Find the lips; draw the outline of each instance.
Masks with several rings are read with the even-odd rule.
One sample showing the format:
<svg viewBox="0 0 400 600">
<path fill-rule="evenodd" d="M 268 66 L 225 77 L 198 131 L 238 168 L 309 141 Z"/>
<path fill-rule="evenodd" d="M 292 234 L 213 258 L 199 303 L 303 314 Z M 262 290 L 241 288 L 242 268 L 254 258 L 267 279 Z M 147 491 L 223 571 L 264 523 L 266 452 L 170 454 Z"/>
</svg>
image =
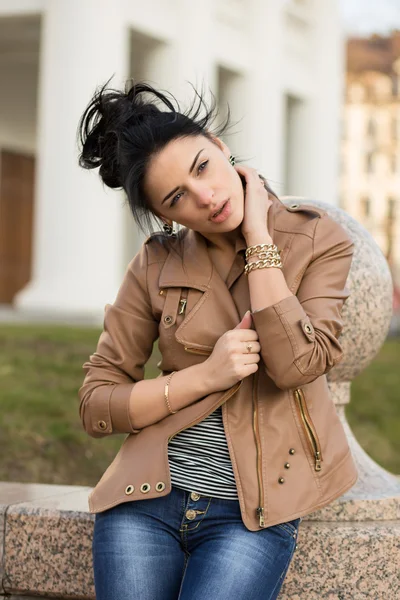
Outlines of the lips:
<svg viewBox="0 0 400 600">
<path fill-rule="evenodd" d="M 228 200 L 223 201 L 214 212 L 210 215 L 210 219 L 212 219 L 218 215 L 223 209 L 225 205 L 228 201 L 230 199 L 226 199 Z"/>
</svg>

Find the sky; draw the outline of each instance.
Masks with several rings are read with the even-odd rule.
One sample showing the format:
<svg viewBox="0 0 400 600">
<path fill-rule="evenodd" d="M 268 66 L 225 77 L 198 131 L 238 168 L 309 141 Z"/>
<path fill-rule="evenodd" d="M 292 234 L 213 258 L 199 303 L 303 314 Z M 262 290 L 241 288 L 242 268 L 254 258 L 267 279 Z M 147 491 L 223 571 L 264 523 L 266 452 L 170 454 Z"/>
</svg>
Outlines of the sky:
<svg viewBox="0 0 400 600">
<path fill-rule="evenodd" d="M 348 34 L 363 35 L 373 33 L 377 33 L 384 34 L 393 29 L 400 29 L 400 0 L 340 0 L 345 25 L 345 29 Z"/>
</svg>

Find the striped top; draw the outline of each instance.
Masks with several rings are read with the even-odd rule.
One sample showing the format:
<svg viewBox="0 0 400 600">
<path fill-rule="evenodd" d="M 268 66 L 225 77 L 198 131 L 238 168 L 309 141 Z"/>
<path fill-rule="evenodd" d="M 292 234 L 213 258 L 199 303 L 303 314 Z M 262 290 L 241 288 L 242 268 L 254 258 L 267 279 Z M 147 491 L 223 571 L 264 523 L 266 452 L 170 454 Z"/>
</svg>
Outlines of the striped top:
<svg viewBox="0 0 400 600">
<path fill-rule="evenodd" d="M 194 491 L 202 494 L 219 498 L 238 500 L 237 490 L 222 419 L 222 405 L 202 421 L 178 433 L 168 444 L 168 456 L 171 475 L 171 482 L 173 486 L 189 491 Z"/>
</svg>

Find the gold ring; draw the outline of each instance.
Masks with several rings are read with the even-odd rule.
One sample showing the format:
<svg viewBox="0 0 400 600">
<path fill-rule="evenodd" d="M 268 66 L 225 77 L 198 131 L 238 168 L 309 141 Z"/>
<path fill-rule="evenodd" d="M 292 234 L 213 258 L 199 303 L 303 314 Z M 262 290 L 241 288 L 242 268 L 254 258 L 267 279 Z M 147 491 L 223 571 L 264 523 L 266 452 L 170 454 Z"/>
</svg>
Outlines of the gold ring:
<svg viewBox="0 0 400 600">
<path fill-rule="evenodd" d="M 246 346 L 246 348 L 249 354 L 251 352 L 252 348 L 252 344 L 250 343 L 249 342 Z"/>
</svg>

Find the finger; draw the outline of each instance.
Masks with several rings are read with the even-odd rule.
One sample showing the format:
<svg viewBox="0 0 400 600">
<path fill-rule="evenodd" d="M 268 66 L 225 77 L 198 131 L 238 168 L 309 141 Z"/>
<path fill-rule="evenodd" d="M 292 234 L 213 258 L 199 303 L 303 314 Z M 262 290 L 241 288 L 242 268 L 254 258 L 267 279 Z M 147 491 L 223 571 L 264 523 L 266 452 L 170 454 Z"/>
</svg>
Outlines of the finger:
<svg viewBox="0 0 400 600">
<path fill-rule="evenodd" d="M 256 330 L 252 329 L 237 329 L 236 331 L 235 329 L 235 334 L 240 342 L 245 342 L 249 341 L 258 340 L 258 335 Z"/>
<path fill-rule="evenodd" d="M 247 311 L 240 322 L 234 329 L 246 329 L 250 328 L 252 323 L 252 319 L 250 311 Z"/>
<path fill-rule="evenodd" d="M 247 365 L 251 364 L 255 364 L 259 363 L 261 359 L 259 355 L 257 354 L 251 354 L 247 356 L 244 356 L 243 360 L 243 364 Z"/>
<path fill-rule="evenodd" d="M 249 354 L 257 354 L 261 351 L 261 347 L 258 341 L 254 340 L 256 341 L 251 341 L 241 342 L 241 349 L 242 353 Z"/>
</svg>

